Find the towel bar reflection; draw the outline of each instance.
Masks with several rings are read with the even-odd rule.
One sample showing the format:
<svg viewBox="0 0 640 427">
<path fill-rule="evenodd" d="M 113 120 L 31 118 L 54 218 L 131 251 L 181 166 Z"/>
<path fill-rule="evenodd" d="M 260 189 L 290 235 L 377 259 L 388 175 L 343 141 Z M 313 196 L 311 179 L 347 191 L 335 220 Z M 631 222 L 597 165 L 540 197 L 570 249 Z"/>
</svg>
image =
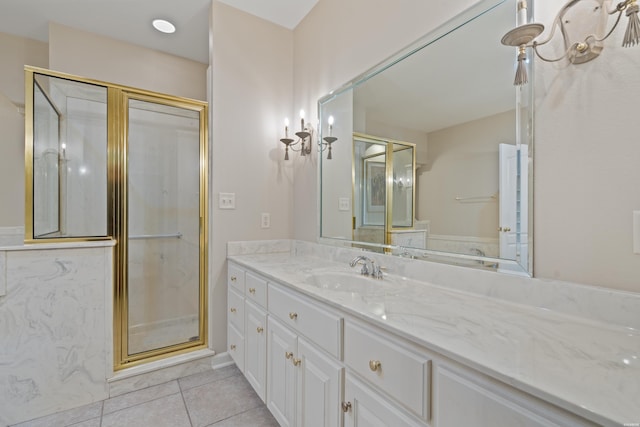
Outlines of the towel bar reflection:
<svg viewBox="0 0 640 427">
<path fill-rule="evenodd" d="M 479 196 L 461 197 L 459 196 L 455 197 L 455 200 L 461 202 L 471 203 L 488 202 L 496 201 L 497 200 L 497 196 L 493 195 L 489 196 Z"/>
<path fill-rule="evenodd" d="M 137 235 L 129 236 L 129 240 L 153 239 L 166 238 L 180 238 L 183 236 L 182 233 L 178 232 L 179 233 L 169 234 L 145 235 Z"/>
</svg>

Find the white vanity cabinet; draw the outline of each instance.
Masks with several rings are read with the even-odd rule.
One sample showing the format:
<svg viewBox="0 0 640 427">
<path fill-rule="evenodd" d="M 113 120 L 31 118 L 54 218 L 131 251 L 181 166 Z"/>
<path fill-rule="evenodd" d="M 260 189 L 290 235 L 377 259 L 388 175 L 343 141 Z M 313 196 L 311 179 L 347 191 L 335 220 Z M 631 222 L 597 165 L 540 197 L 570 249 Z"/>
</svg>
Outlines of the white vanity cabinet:
<svg viewBox="0 0 640 427">
<path fill-rule="evenodd" d="M 577 417 L 549 404 L 466 368 L 445 362 L 437 364 L 434 370 L 434 401 L 435 427 L 456 427 L 467 425 L 506 427 L 594 427 L 598 425 Z"/>
<path fill-rule="evenodd" d="M 386 396 L 422 420 L 429 421 L 430 417 L 430 388 L 431 359 L 424 352 L 414 351 L 410 344 L 372 326 L 348 318 L 345 322 L 344 343 L 345 363 L 348 368 L 371 385 L 382 396 Z M 351 396 L 347 392 L 345 396 L 346 402 Z M 353 386 L 354 390 L 361 391 L 361 387 Z"/>
<path fill-rule="evenodd" d="M 244 270 L 232 264 L 229 263 L 227 279 L 228 288 L 227 299 L 227 330 L 228 352 L 236 364 L 240 371 L 245 372 L 245 342 L 244 338 L 245 324 L 244 286 L 245 274 Z"/>
<path fill-rule="evenodd" d="M 426 343 L 412 340 L 410 335 L 396 333 L 384 327 L 384 322 L 363 318 L 346 310 L 335 309 L 325 302 L 299 292 L 292 286 L 285 286 L 265 279 L 230 262 L 229 267 L 228 311 L 229 353 L 263 400 L 280 425 L 284 427 L 370 427 L 374 426 L 439 427 L 588 427 L 613 424 L 594 423 L 498 380 L 485 373 L 442 355 Z"/>
<path fill-rule="evenodd" d="M 344 427 L 386 427 L 390 426 L 399 427 L 424 427 L 423 423 L 413 419 L 382 396 L 379 390 L 374 390 L 360 381 L 348 371 L 346 375 L 345 392 L 345 400 L 342 405 L 342 408 L 345 413 L 344 420 Z"/>
<path fill-rule="evenodd" d="M 273 284 L 269 284 L 268 355 L 268 379 L 267 406 L 281 426 L 330 427 L 343 425 L 340 409 L 344 368 L 336 356 L 341 353 L 342 331 L 342 317 L 319 306 L 304 298 Z M 329 344 L 327 348 L 318 346 L 320 342 Z M 320 348 L 328 349 L 329 354 Z"/>
</svg>

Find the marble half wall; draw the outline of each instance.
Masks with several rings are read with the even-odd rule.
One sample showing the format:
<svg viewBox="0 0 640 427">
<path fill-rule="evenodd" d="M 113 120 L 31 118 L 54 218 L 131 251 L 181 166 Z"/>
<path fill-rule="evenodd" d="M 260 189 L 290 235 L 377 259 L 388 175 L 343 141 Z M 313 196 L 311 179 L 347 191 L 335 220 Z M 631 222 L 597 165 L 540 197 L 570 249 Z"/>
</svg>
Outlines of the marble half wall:
<svg viewBox="0 0 640 427">
<path fill-rule="evenodd" d="M 111 287 L 112 242 L 96 242 L 73 245 L 36 245 L 0 249 L 0 258 L 4 260 L 6 294 L 0 297 L 0 427 L 35 418 L 62 410 L 98 401 L 108 397 L 107 371 L 112 362 L 110 331 L 111 308 L 110 299 L 105 297 Z"/>
</svg>

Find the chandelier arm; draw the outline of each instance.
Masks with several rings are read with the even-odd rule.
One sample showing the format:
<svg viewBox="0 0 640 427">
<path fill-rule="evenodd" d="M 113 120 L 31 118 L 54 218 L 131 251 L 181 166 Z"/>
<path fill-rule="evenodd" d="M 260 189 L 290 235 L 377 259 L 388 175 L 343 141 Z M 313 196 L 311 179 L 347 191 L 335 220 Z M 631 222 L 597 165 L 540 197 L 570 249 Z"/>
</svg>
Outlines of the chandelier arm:
<svg viewBox="0 0 640 427">
<path fill-rule="evenodd" d="M 610 11 L 608 11 L 608 14 L 611 15 L 615 14 L 615 13 L 624 11 L 626 8 L 632 4 L 634 0 L 625 0 L 625 1 L 618 3 L 614 9 Z"/>
<path fill-rule="evenodd" d="M 549 63 L 558 62 L 566 58 L 570 52 L 571 48 L 567 49 L 564 54 L 560 57 L 556 59 L 549 59 L 542 56 L 537 49 L 537 46 L 541 43 L 532 42 L 534 43 L 530 46 L 533 48 L 535 54 L 542 60 Z"/>
<path fill-rule="evenodd" d="M 601 42 L 607 39 L 613 32 L 615 30 L 621 19 L 624 9 L 618 11 L 618 15 L 614 24 L 610 30 L 604 37 L 600 39 L 596 38 L 593 34 L 586 38 L 592 37 L 597 42 Z"/>
</svg>

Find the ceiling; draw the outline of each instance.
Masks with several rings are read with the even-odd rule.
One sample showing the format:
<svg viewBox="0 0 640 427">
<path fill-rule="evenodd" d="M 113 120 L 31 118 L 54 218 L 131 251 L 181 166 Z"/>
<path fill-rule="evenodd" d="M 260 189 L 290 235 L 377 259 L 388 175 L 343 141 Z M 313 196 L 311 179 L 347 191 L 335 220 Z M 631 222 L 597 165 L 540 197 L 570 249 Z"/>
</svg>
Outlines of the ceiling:
<svg viewBox="0 0 640 427">
<path fill-rule="evenodd" d="M 0 32 L 6 33 L 46 42 L 48 41 L 48 23 L 53 22 L 176 55 L 204 63 L 209 62 L 208 45 L 209 6 L 212 0 L 1 0 L 0 5 Z M 290 29 L 294 29 L 319 0 L 213 0 L 221 2 Z M 151 27 L 151 21 L 156 18 L 166 19 L 174 23 L 177 28 L 176 32 L 170 35 L 160 33 Z"/>
</svg>

